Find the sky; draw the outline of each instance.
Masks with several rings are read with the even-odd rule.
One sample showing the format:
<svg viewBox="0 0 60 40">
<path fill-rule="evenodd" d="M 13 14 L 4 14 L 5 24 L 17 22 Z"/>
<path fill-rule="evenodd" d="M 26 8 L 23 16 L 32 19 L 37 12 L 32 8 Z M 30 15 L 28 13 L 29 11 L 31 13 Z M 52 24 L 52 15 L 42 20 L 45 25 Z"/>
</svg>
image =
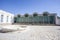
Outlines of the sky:
<svg viewBox="0 0 60 40">
<path fill-rule="evenodd" d="M 30 14 L 34 14 L 32 13 L 37 12 L 39 14 L 41 14 L 46 11 L 50 13 L 57 13 L 59 17 L 60 15 L 60 0 L 0 0 L 0 10 L 2 10 L 15 14 L 21 14 L 22 15 L 26 13 Z"/>
</svg>

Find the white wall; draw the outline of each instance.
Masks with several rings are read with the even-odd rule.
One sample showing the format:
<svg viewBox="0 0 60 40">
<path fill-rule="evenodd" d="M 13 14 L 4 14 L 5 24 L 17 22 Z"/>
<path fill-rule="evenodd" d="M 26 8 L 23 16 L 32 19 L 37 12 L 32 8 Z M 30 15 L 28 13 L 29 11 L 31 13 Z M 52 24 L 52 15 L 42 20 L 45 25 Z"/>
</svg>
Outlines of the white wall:
<svg viewBox="0 0 60 40">
<path fill-rule="evenodd" d="M 60 19 L 56 17 L 56 25 L 60 25 Z"/>
<path fill-rule="evenodd" d="M 8 12 L 6 12 L 2 10 L 0 10 L 0 24 L 6 23 L 4 24 L 9 23 L 9 24 L 13 23 L 14 19 L 13 21 L 14 17 L 14 15 Z M 1 15 L 3 15 L 3 22 L 1 22 Z M 7 20 L 7 15 L 8 17 L 8 23 Z"/>
</svg>

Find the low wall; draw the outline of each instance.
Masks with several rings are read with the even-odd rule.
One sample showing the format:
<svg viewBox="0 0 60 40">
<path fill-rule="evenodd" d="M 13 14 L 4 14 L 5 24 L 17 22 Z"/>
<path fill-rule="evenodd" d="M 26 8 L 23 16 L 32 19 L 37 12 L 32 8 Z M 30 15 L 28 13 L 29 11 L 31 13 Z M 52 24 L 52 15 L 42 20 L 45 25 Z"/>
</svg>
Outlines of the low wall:
<svg viewBox="0 0 60 40">
<path fill-rule="evenodd" d="M 0 25 L 12 25 L 12 23 L 0 23 Z"/>
</svg>

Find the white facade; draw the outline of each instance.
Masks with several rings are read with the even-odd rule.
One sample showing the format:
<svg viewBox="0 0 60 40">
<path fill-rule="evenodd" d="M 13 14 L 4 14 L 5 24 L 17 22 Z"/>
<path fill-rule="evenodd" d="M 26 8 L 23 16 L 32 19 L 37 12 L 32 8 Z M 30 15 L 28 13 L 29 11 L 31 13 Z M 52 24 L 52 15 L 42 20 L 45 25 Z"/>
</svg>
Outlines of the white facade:
<svg viewBox="0 0 60 40">
<path fill-rule="evenodd" d="M 60 18 L 56 17 L 56 25 L 60 25 Z"/>
<path fill-rule="evenodd" d="M 9 24 L 13 23 L 14 19 L 14 15 L 8 12 L 6 12 L 2 10 L 0 10 L 0 24 L 4 24 L 8 23 Z"/>
</svg>

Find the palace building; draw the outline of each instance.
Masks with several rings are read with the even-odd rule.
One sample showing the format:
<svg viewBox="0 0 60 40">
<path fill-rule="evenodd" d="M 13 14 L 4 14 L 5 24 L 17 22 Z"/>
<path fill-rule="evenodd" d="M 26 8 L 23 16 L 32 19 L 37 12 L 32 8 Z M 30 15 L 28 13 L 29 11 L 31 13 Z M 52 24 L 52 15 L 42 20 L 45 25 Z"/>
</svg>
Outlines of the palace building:
<svg viewBox="0 0 60 40">
<path fill-rule="evenodd" d="M 12 14 L 8 12 L 1 10 L 0 11 L 0 24 L 11 24 L 14 22 L 13 18 L 14 20 L 14 14 Z"/>
</svg>

